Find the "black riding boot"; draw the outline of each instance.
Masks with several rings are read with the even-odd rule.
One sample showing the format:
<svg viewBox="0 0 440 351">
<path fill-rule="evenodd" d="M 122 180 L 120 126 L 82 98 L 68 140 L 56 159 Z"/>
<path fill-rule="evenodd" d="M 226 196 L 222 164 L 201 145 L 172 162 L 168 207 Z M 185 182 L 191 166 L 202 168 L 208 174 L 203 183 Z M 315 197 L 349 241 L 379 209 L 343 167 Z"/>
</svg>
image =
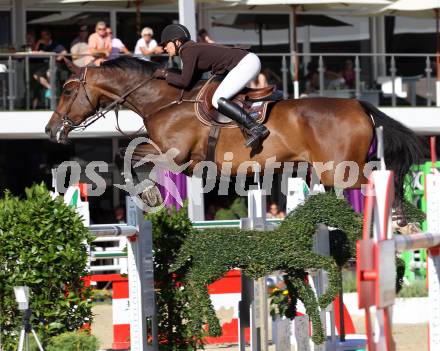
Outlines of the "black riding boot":
<svg viewBox="0 0 440 351">
<path fill-rule="evenodd" d="M 265 138 L 269 134 L 269 130 L 262 124 L 256 123 L 254 119 L 242 108 L 235 103 L 231 101 L 221 97 L 218 101 L 218 111 L 223 114 L 230 118 L 245 128 L 250 135 L 246 140 L 245 145 L 247 147 L 253 147 L 255 143 Z"/>
</svg>

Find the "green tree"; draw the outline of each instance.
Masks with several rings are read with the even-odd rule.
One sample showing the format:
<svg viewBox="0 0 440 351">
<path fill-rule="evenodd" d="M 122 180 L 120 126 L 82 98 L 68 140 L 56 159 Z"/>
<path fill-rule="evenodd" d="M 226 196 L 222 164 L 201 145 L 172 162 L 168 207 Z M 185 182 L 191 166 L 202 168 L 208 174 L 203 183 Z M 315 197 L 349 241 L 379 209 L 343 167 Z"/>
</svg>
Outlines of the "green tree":
<svg viewBox="0 0 440 351">
<path fill-rule="evenodd" d="M 189 329 L 187 322 L 190 315 L 186 301 L 185 291 L 182 287 L 182 281 L 184 276 L 184 272 L 169 273 L 169 268 L 175 261 L 178 253 L 182 245 L 189 234 L 192 230 L 192 224 L 188 217 L 187 206 L 179 210 L 165 208 L 155 213 L 147 214 L 146 219 L 151 221 L 153 230 L 154 264 L 154 269 L 156 292 L 158 329 L 160 349 L 165 350 L 184 350 L 194 344 L 198 335 L 194 335 L 194 331 Z"/>
<path fill-rule="evenodd" d="M 30 288 L 30 307 L 33 312 L 31 321 L 34 328 L 45 342 L 51 337 L 65 332 L 78 329 L 91 322 L 90 290 L 84 286 L 82 278 L 86 275 L 87 255 L 86 243 L 90 243 L 93 238 L 73 209 L 66 206 L 60 197 L 54 200 L 43 184 L 26 189 L 26 197 L 22 200 L 6 192 L 0 202 L 0 322 L 2 346 L 4 350 L 15 350 L 21 325 L 21 316 L 16 304 L 13 290 L 14 286 L 25 285 Z"/>
</svg>

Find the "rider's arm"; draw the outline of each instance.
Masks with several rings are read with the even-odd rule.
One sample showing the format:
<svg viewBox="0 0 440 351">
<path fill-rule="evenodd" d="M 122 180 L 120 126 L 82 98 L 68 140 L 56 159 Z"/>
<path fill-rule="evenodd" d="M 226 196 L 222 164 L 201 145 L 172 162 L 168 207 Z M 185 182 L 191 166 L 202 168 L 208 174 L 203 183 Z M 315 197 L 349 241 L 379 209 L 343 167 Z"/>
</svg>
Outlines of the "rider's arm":
<svg viewBox="0 0 440 351">
<path fill-rule="evenodd" d="M 168 72 L 166 78 L 167 82 L 171 84 L 181 88 L 185 88 L 189 86 L 192 80 L 195 70 L 196 70 L 198 57 L 195 51 L 188 48 L 179 53 L 181 58 L 183 67 L 181 74 L 176 73 L 172 72 Z"/>
</svg>

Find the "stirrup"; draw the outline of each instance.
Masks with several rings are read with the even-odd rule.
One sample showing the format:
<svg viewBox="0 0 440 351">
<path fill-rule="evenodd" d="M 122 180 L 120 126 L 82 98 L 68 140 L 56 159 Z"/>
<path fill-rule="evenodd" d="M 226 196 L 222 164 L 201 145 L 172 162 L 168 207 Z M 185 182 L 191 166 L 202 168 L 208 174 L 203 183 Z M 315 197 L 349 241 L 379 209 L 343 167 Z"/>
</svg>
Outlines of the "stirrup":
<svg viewBox="0 0 440 351">
<path fill-rule="evenodd" d="M 249 147 L 253 148 L 255 146 L 254 143 L 262 141 L 264 138 L 268 136 L 270 132 L 267 128 L 261 125 L 259 125 L 249 130 L 250 135 L 249 136 L 246 140 L 244 145 L 246 146 L 244 147 Z M 262 127 L 264 128 L 263 131 L 262 129 L 261 131 Z"/>
<path fill-rule="evenodd" d="M 244 145 L 245 147 L 249 147 L 253 148 L 255 146 L 254 144 L 260 140 L 260 137 L 256 135 L 250 135 L 246 140 Z"/>
</svg>

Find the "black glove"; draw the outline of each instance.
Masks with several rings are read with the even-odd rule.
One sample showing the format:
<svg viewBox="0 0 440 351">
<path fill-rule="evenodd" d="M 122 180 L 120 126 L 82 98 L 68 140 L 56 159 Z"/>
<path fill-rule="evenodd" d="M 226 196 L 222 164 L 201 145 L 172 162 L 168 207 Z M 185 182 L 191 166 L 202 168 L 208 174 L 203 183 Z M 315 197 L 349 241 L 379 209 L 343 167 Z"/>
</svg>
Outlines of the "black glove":
<svg viewBox="0 0 440 351">
<path fill-rule="evenodd" d="M 153 77 L 159 79 L 166 79 L 168 72 L 165 68 L 158 68 L 160 69 L 156 69 L 153 74 Z"/>
</svg>

